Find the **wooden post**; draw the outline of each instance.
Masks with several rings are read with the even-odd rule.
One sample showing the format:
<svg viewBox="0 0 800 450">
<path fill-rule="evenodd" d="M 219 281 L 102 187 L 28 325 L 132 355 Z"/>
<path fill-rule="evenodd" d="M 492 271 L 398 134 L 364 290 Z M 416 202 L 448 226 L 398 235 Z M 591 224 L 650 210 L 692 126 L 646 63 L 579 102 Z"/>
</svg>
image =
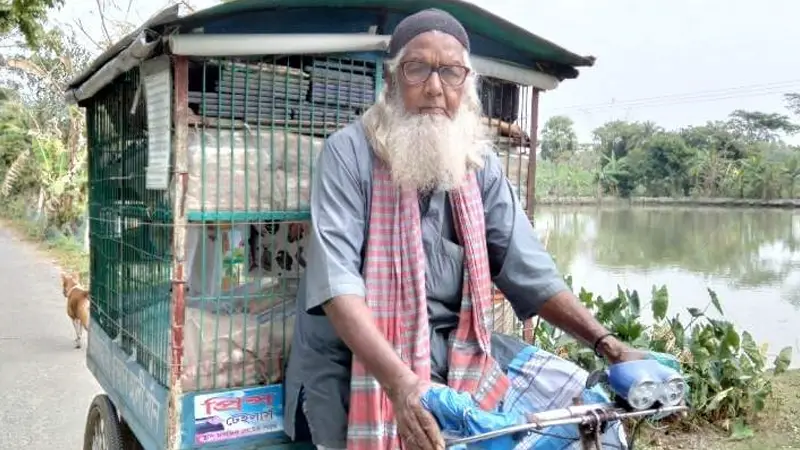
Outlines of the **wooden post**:
<svg viewBox="0 0 800 450">
<path fill-rule="evenodd" d="M 173 127 L 172 150 L 174 157 L 174 165 L 175 195 L 173 207 L 173 218 L 174 222 L 173 235 L 172 313 L 171 335 L 170 390 L 167 435 L 167 448 L 175 449 L 180 447 L 180 406 L 179 401 L 181 369 L 184 348 L 185 296 L 185 240 L 187 223 L 185 212 L 185 201 L 188 178 L 188 150 L 187 143 L 189 110 L 188 105 L 188 57 L 175 55 L 172 59 L 173 67 Z"/>
<path fill-rule="evenodd" d="M 539 89 L 533 88 L 531 99 L 530 134 L 530 148 L 528 158 L 528 170 L 526 184 L 526 211 L 530 220 L 534 221 L 534 215 L 536 188 L 536 175 L 537 161 L 536 152 L 538 144 L 538 125 Z M 523 325 L 523 340 L 528 343 L 534 343 L 534 323 L 532 319 L 527 319 Z"/>
<path fill-rule="evenodd" d="M 527 188 L 526 193 L 526 210 L 530 219 L 533 221 L 535 204 L 536 184 L 536 171 L 537 165 L 536 150 L 538 146 L 538 122 L 539 98 L 540 90 L 534 87 L 531 98 L 530 135 L 530 149 L 528 157 L 528 170 L 526 184 Z"/>
</svg>

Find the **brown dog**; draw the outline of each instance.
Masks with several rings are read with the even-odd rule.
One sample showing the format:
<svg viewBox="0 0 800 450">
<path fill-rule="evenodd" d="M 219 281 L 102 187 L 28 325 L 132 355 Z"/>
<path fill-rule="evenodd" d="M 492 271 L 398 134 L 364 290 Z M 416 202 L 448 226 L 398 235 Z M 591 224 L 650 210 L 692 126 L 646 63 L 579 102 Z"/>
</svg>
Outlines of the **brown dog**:
<svg viewBox="0 0 800 450">
<path fill-rule="evenodd" d="M 62 272 L 61 276 L 62 280 L 62 288 L 63 294 L 66 299 L 67 313 L 73 324 L 76 333 L 75 344 L 75 348 L 81 348 L 82 338 L 82 331 L 85 330 L 88 332 L 90 307 L 90 298 L 88 290 L 80 285 L 79 276 L 77 273 L 71 275 Z"/>
</svg>

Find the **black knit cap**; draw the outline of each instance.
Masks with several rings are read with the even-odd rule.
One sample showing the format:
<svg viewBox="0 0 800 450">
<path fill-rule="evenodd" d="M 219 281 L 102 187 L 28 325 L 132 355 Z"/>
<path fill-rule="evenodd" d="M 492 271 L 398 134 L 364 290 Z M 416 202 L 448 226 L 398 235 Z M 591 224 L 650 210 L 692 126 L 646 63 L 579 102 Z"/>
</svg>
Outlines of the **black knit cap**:
<svg viewBox="0 0 800 450">
<path fill-rule="evenodd" d="M 420 11 L 403 19 L 395 28 L 390 40 L 388 54 L 389 58 L 394 58 L 403 47 L 416 36 L 429 31 L 439 31 L 450 35 L 457 39 L 465 48 L 468 52 L 470 49 L 470 44 L 468 35 L 465 29 L 457 19 L 448 13 L 439 9 L 432 8 Z"/>
</svg>

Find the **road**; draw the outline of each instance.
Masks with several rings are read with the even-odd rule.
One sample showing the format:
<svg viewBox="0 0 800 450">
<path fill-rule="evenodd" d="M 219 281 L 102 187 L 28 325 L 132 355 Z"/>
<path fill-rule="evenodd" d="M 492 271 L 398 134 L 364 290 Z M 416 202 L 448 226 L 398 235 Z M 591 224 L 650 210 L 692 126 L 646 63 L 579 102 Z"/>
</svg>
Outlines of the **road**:
<svg viewBox="0 0 800 450">
<path fill-rule="evenodd" d="M 0 393 L 5 400 L 0 410 L 0 450 L 74 450 L 81 449 L 86 415 L 93 396 L 102 391 L 85 365 L 85 333 L 83 349 L 73 349 L 74 330 L 65 313 L 65 302 L 61 293 L 59 272 L 51 260 L 8 230 L 0 228 Z"/>
</svg>

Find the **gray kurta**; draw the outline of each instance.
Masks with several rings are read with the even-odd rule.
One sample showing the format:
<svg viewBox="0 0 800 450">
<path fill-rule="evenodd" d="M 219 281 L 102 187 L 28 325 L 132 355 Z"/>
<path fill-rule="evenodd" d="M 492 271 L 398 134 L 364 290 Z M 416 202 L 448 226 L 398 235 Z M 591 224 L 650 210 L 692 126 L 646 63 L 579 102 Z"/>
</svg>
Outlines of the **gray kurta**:
<svg viewBox="0 0 800 450">
<path fill-rule="evenodd" d="M 301 438 L 301 421 L 306 422 L 313 431 L 314 444 L 345 449 L 351 354 L 321 310 L 321 305 L 333 297 L 349 294 L 365 296 L 365 285 L 362 275 L 372 191 L 373 153 L 360 122 L 356 122 L 330 136 L 316 164 L 311 193 L 312 230 L 307 255 L 307 266 L 298 294 L 298 313 L 286 378 L 285 429 L 290 436 Z M 524 320 L 534 316 L 545 301 L 557 293 L 568 289 L 552 260 L 538 239 L 495 155 L 491 153 L 477 176 L 485 211 L 486 236 L 493 282 L 508 298 L 517 316 Z M 449 334 L 457 325 L 463 270 L 463 249 L 457 242 L 450 204 L 444 191 L 420 197 L 421 224 L 426 266 L 426 287 L 431 328 L 432 379 L 445 382 L 447 373 L 447 342 Z M 511 338 L 494 335 L 492 353 L 504 368 L 523 344 Z M 301 392 L 306 401 L 305 420 L 299 409 Z"/>
</svg>

